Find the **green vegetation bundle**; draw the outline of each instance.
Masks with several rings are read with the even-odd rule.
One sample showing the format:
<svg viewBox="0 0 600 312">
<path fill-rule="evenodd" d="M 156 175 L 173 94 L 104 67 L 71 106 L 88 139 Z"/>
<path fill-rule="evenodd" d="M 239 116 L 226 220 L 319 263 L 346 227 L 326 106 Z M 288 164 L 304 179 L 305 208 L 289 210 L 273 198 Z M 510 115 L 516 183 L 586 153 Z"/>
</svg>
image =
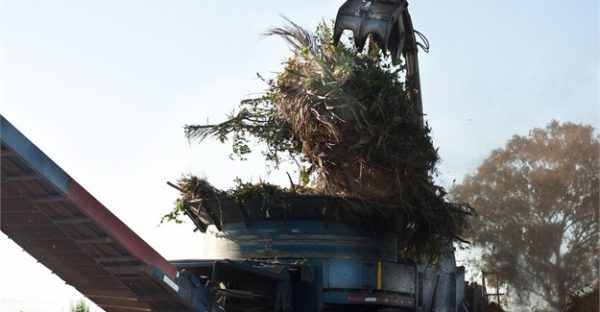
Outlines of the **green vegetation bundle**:
<svg viewBox="0 0 600 312">
<path fill-rule="evenodd" d="M 242 101 L 237 112 L 221 123 L 212 125 L 187 125 L 185 129 L 187 139 L 200 141 L 213 135 L 222 142 L 231 141 L 234 154 L 242 157 L 251 151 L 249 144 L 254 139 L 266 146 L 265 158 L 277 165 L 285 159 L 308 164 L 302 179 L 306 183 L 311 175 L 317 179 L 313 186 L 318 193 L 362 200 L 361 208 L 354 205 L 349 211 L 370 216 L 369 224 L 383 232 L 397 234 L 405 245 L 401 246 L 405 252 L 439 251 L 449 238 L 457 238 L 466 226 L 465 220 L 470 211 L 468 207 L 445 202 L 445 191 L 432 183 L 438 158 L 437 151 L 432 144 L 429 127 L 423 124 L 417 105 L 417 90 L 409 90 L 402 79 L 404 72 L 403 66 L 395 66 L 379 53 L 376 47 L 363 53 L 343 44 L 333 45 L 331 28 L 322 23 L 314 34 L 291 22 L 289 26 L 273 29 L 267 34 L 280 36 L 287 41 L 294 53 L 284 64 L 284 69 L 275 79 L 267 81 L 268 88 L 263 96 Z M 373 218 L 373 211 L 379 217 Z"/>
<path fill-rule="evenodd" d="M 185 207 L 189 202 L 201 199 L 217 198 L 230 195 L 228 192 L 216 188 L 205 179 L 189 174 L 187 175 L 183 175 L 177 182 L 176 186 L 180 192 L 180 197 L 175 202 L 174 208 L 167 214 L 162 217 L 161 223 L 165 221 L 171 221 L 176 223 L 180 223 L 183 221 L 178 217 L 184 213 Z"/>
</svg>

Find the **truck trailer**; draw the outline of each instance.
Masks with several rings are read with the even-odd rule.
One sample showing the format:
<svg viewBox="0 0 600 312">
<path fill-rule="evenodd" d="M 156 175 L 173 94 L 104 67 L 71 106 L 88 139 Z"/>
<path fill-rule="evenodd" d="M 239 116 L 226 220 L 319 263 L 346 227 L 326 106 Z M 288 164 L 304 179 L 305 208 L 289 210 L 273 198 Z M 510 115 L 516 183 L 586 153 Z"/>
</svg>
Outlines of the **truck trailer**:
<svg viewBox="0 0 600 312">
<path fill-rule="evenodd" d="M 188 203 L 184 213 L 193 221 L 207 245 L 206 259 L 168 261 L 122 222 L 8 121 L 0 116 L 1 132 L 1 229 L 6 235 L 54 273 L 106 311 L 387 311 L 483 311 L 483 296 L 480 288 L 465 287 L 465 268 L 456 265 L 451 243 L 442 259 L 433 264 L 400 257 L 397 250 L 398 238 L 382 236 L 369 229 L 344 219 L 339 211 L 344 208 L 336 197 L 299 195 L 288 198 L 288 209 L 261 207 L 270 210 L 267 218 L 235 203 L 234 197 Z"/>
</svg>

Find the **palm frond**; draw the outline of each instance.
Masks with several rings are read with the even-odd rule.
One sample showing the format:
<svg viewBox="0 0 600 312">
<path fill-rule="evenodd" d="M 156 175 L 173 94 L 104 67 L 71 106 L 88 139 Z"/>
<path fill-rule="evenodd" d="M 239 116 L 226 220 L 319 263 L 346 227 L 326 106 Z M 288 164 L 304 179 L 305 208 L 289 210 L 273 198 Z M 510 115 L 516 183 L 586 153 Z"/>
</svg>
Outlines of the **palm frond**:
<svg viewBox="0 0 600 312">
<path fill-rule="evenodd" d="M 284 18 L 288 24 L 288 25 L 281 27 L 276 27 L 269 30 L 264 35 L 271 36 L 275 35 L 282 37 L 291 47 L 293 51 L 297 52 L 306 49 L 314 55 L 319 55 L 320 53 L 318 38 L 314 33 L 300 26 L 284 16 Z"/>
<path fill-rule="evenodd" d="M 207 138 L 216 134 L 217 132 L 216 125 L 184 125 L 184 132 L 185 138 L 189 141 L 196 141 L 201 142 Z"/>
<path fill-rule="evenodd" d="M 243 120 L 247 118 L 248 112 L 242 111 L 237 114 L 232 116 L 228 119 L 222 122 L 217 124 L 195 125 L 184 125 L 184 131 L 185 137 L 190 141 L 195 141 L 201 142 L 206 139 L 210 137 L 216 137 L 223 141 L 227 135 L 233 131 L 236 128 L 234 127 L 243 125 Z"/>
</svg>

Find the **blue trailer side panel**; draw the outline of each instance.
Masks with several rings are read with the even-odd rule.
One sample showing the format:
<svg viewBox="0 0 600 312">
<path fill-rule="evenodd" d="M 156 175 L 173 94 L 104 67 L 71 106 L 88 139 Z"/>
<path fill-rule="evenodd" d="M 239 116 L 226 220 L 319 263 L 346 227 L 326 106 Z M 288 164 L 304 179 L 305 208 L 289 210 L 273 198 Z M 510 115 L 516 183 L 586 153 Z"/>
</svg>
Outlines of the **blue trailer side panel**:
<svg viewBox="0 0 600 312">
<path fill-rule="evenodd" d="M 68 186 L 71 178 L 47 156 L 35 145 L 20 132 L 7 120 L 0 114 L 0 136 L 2 140 L 2 144 L 4 144 L 21 157 L 26 162 L 30 165 L 32 169 L 45 178 L 50 182 L 64 194 L 68 194 Z"/>
</svg>

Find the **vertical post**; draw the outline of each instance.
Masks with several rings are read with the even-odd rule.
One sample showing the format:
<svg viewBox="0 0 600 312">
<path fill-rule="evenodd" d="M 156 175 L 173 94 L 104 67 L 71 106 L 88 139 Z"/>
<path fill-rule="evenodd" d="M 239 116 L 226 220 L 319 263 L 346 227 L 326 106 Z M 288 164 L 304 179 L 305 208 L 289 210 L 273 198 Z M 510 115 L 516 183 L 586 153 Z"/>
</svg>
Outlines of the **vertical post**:
<svg viewBox="0 0 600 312">
<path fill-rule="evenodd" d="M 422 127 L 425 127 L 424 123 L 422 101 L 422 94 L 419 69 L 417 52 L 418 54 L 418 48 L 415 33 L 410 15 L 407 9 L 405 9 L 402 16 L 405 30 L 405 40 L 403 53 L 405 58 L 407 71 L 406 74 L 406 82 L 409 90 L 416 90 L 416 106 L 418 118 Z"/>
<path fill-rule="evenodd" d="M 498 272 L 493 272 L 495 273 L 496 285 L 496 295 L 498 307 L 500 308 L 500 301 L 499 284 L 499 277 L 497 273 Z"/>
<path fill-rule="evenodd" d="M 482 284 L 484 300 L 484 301 L 487 306 L 488 301 L 486 285 L 486 274 L 488 274 L 484 271 L 482 271 Z"/>
<path fill-rule="evenodd" d="M 495 296 L 498 308 L 501 308 L 500 297 L 504 293 L 500 293 L 499 288 L 499 277 L 498 272 L 494 271 L 489 272 L 483 271 L 482 272 L 482 280 L 483 296 L 485 300 L 485 303 L 488 304 L 488 300 L 489 296 Z M 495 289 L 496 287 L 495 293 L 489 293 L 487 292 L 486 283 L 486 277 L 489 275 L 493 275 L 495 278 Z"/>
</svg>

